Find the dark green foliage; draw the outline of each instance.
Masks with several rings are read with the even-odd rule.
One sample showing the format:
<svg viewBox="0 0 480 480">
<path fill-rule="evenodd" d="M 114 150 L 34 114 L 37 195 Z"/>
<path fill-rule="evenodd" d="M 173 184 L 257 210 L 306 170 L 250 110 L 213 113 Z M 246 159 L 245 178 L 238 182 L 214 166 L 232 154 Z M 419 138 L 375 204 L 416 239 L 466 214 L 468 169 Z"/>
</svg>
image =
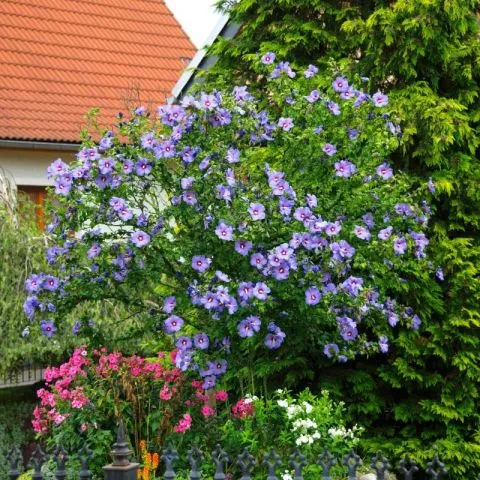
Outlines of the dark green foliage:
<svg viewBox="0 0 480 480">
<path fill-rule="evenodd" d="M 349 402 L 351 412 L 355 419 L 370 427 L 371 438 L 389 436 L 392 442 L 381 441 L 382 448 L 397 454 L 407 449 L 417 450 L 419 459 L 431 453 L 431 447 L 435 441 L 454 473 L 461 478 L 472 478 L 480 466 L 479 391 L 480 365 L 480 165 L 479 161 L 480 81 L 480 33 L 479 20 L 480 2 L 476 0 L 323 1 L 319 0 L 241 0 L 231 8 L 231 18 L 243 24 L 234 40 L 217 40 L 210 52 L 219 56 L 219 61 L 205 76 L 210 85 L 224 86 L 240 77 L 252 83 L 250 90 L 263 79 L 254 76 L 250 67 L 260 52 L 274 51 L 279 60 L 294 60 L 299 70 L 310 63 L 348 65 L 369 79 L 373 91 L 378 87 L 388 91 L 402 119 L 403 147 L 391 160 L 397 168 L 428 178 L 432 177 L 437 189 L 435 199 L 436 214 L 432 226 L 430 252 L 445 272 L 442 307 L 432 305 L 433 299 L 429 291 L 419 288 L 418 301 L 423 308 L 424 326 L 421 336 L 415 339 L 401 335 L 389 360 L 381 364 L 377 360 L 318 371 L 314 357 L 308 370 L 316 371 L 318 385 L 326 385 Z M 365 444 L 373 450 L 381 445 L 373 440 Z"/>
</svg>

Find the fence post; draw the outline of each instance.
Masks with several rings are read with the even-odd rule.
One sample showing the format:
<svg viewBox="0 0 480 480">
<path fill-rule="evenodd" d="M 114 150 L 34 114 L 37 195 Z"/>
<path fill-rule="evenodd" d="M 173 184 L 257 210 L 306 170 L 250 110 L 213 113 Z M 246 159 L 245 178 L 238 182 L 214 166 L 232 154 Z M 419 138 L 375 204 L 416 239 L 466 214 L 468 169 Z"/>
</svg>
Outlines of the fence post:
<svg viewBox="0 0 480 480">
<path fill-rule="evenodd" d="M 137 472 L 139 467 L 139 463 L 131 463 L 129 459 L 131 452 L 126 441 L 125 429 L 122 420 L 120 420 L 117 435 L 117 439 L 113 446 L 113 449 L 111 453 L 113 457 L 113 462 L 110 464 L 103 467 L 105 478 L 105 480 L 137 480 Z"/>
</svg>

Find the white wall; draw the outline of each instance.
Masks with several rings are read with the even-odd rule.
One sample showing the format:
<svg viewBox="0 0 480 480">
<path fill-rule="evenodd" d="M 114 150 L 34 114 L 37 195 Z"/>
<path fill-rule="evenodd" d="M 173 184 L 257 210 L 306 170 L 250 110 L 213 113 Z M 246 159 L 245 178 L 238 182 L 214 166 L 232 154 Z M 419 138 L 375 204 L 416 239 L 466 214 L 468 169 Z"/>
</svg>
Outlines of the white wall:
<svg viewBox="0 0 480 480">
<path fill-rule="evenodd" d="M 36 150 L 22 149 L 0 148 L 0 168 L 6 171 L 7 175 L 12 177 L 16 185 L 21 185 L 44 186 L 53 184 L 46 177 L 46 171 L 48 167 L 55 159 L 60 158 L 67 162 L 73 160 L 74 156 L 74 152 L 70 152 L 49 150 Z"/>
</svg>

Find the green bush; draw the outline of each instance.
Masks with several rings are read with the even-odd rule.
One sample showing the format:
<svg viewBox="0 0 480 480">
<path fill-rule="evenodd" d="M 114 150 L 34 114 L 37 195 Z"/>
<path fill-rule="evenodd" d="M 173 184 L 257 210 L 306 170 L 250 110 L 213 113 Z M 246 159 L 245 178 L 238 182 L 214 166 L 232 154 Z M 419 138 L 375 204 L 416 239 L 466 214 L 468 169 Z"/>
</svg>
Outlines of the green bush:
<svg viewBox="0 0 480 480">
<path fill-rule="evenodd" d="M 413 446 L 420 452 L 431 455 L 424 443 L 436 439 L 443 454 L 452 459 L 453 472 L 465 478 L 480 467 L 479 431 L 480 325 L 480 179 L 479 156 L 480 32 L 478 15 L 480 4 L 478 0 L 427 1 L 415 0 L 382 1 L 298 0 L 243 0 L 236 2 L 221 0 L 217 3 L 228 9 L 232 20 L 242 25 L 235 39 L 218 39 L 208 53 L 218 56 L 218 62 L 206 75 L 208 85 L 226 85 L 234 78 L 248 78 L 252 91 L 266 80 L 253 74 L 258 55 L 268 51 L 293 58 L 298 66 L 305 66 L 314 58 L 320 63 L 344 64 L 345 60 L 355 58 L 354 70 L 368 78 L 373 90 L 378 87 L 388 90 L 402 119 L 403 147 L 390 157 L 396 166 L 412 174 L 434 179 L 437 190 L 433 204 L 436 209 L 432 223 L 430 252 L 445 271 L 442 309 L 427 321 L 421 342 L 414 344 L 401 337 L 392 358 L 385 362 L 360 361 L 353 367 L 331 368 L 318 371 L 318 383 L 347 399 L 352 417 L 369 427 L 365 435 L 371 438 L 372 450 L 380 444 L 397 453 Z"/>
</svg>

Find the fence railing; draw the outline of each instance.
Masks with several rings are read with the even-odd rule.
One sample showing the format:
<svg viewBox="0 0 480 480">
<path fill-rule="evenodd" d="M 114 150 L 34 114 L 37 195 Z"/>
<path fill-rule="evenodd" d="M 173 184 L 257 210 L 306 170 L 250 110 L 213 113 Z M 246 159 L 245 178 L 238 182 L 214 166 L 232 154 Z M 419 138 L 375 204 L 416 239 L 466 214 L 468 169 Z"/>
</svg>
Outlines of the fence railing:
<svg viewBox="0 0 480 480">
<path fill-rule="evenodd" d="M 279 468 L 290 467 L 293 472 L 292 480 L 303 480 L 303 469 L 309 465 L 319 465 L 321 472 L 320 480 L 332 480 L 331 471 L 338 461 L 326 450 L 310 464 L 304 455 L 297 448 L 284 463 L 273 448 L 258 462 L 246 447 L 236 458 L 230 458 L 228 453 L 218 444 L 210 456 L 214 469 L 213 480 L 231 480 L 230 467 L 236 467 L 241 480 L 249 480 L 259 472 L 254 469 L 262 467 L 266 480 L 279 480 Z M 124 426 L 120 421 L 116 441 L 111 452 L 113 459 L 112 463 L 103 467 L 105 480 L 136 480 L 140 465 L 130 461 L 131 451 L 128 446 Z M 379 452 L 372 459 L 370 466 L 375 473 L 377 480 L 385 480 L 388 472 L 395 472 L 402 480 L 413 480 L 416 473 L 420 471 L 420 466 L 407 455 L 399 464 L 397 468 L 392 469 L 387 458 Z M 55 479 L 64 480 L 68 477 L 66 467 L 69 458 L 67 452 L 61 447 L 57 447 L 51 457 L 47 456 L 38 445 L 28 464 L 33 469 L 32 480 L 43 480 L 42 467 L 49 457 L 56 462 Z M 190 467 L 189 476 L 190 480 L 199 480 L 206 477 L 202 472 L 205 456 L 195 445 L 187 453 L 185 457 Z M 168 480 L 176 480 L 175 465 L 179 459 L 178 451 L 168 446 L 160 457 L 163 463 L 163 479 Z M 362 464 L 361 458 L 352 450 L 341 459 L 348 480 L 358 480 L 358 471 Z M 432 480 L 441 480 L 446 476 L 447 470 L 436 453 L 431 462 L 428 462 L 424 471 Z M 92 476 L 88 466 L 93 454 L 85 445 L 77 454 L 81 465 L 77 480 L 90 480 Z M 13 448 L 8 455 L 10 480 L 17 480 L 20 476 L 20 467 L 23 459 L 19 448 Z"/>
</svg>

